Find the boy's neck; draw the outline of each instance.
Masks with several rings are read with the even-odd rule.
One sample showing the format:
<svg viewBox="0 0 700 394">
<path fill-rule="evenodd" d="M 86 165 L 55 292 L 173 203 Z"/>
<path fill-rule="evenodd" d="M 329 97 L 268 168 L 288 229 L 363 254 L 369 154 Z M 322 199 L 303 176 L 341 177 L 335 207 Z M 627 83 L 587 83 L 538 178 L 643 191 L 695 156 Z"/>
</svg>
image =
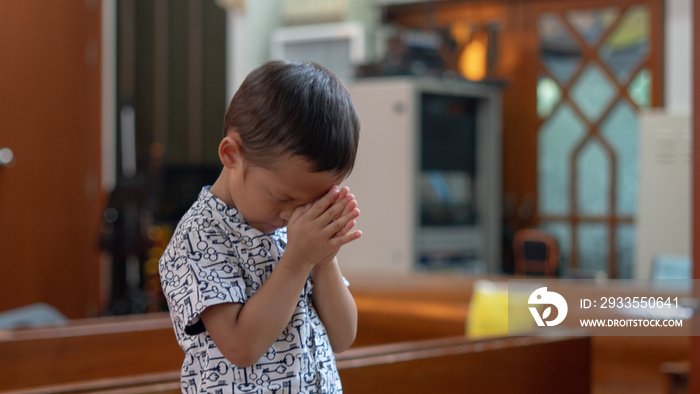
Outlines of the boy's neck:
<svg viewBox="0 0 700 394">
<path fill-rule="evenodd" d="M 232 207 L 236 207 L 232 197 L 227 186 L 227 177 L 225 176 L 226 170 L 224 167 L 224 169 L 217 179 L 211 187 L 209 191 L 215 196 L 223 201 Z"/>
</svg>

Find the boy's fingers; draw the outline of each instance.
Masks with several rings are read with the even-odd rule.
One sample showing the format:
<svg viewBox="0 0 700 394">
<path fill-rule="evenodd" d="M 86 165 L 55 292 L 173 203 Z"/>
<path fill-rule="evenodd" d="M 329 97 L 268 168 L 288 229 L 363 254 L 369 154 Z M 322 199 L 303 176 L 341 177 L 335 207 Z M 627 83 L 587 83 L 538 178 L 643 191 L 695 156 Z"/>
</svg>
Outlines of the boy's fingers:
<svg viewBox="0 0 700 394">
<path fill-rule="evenodd" d="M 339 190 L 339 193 L 335 200 L 332 202 L 329 208 L 338 203 L 342 201 L 351 194 L 349 194 L 349 189 L 346 185 Z"/>
<path fill-rule="evenodd" d="M 356 207 L 356 202 L 347 197 L 342 200 L 338 200 L 335 204 L 326 210 L 319 218 L 323 223 L 329 223 L 342 217 L 344 212 L 348 210 L 348 206 L 351 205 L 350 211 Z"/>
<path fill-rule="evenodd" d="M 349 193 L 349 188 L 345 186 L 341 188 L 338 195 L 336 199 L 336 201 L 340 201 L 346 197 Z"/>
<path fill-rule="evenodd" d="M 298 207 L 293 211 L 291 216 L 289 220 L 289 222 L 293 222 L 297 219 L 302 216 L 311 208 L 313 204 L 310 203 L 303 206 Z"/>
<path fill-rule="evenodd" d="M 333 235 L 335 236 L 332 237 L 340 237 L 346 234 L 356 225 L 356 221 L 353 219 L 354 220 L 350 220 L 340 231 Z"/>
<path fill-rule="evenodd" d="M 350 233 L 333 239 L 334 243 L 338 246 L 342 246 L 348 243 L 360 238 L 362 234 L 361 230 L 357 230 Z"/>
<path fill-rule="evenodd" d="M 355 199 L 354 195 L 350 194 L 347 196 L 352 199 L 350 201 L 341 215 L 342 216 L 350 212 L 355 208 L 357 207 L 357 202 Z M 354 202 L 354 206 L 353 204 Z"/>
<path fill-rule="evenodd" d="M 339 188 L 337 186 L 333 186 L 328 193 L 318 200 L 314 202 L 310 209 L 308 211 L 313 215 L 313 219 L 319 217 L 322 213 L 326 211 L 337 198 L 340 192 Z"/>
<path fill-rule="evenodd" d="M 360 212 L 356 207 L 352 211 L 331 221 L 325 228 L 324 231 L 329 238 L 331 238 L 335 236 L 339 233 L 352 221 L 359 216 Z M 355 225 L 353 223 L 350 228 Z"/>
</svg>

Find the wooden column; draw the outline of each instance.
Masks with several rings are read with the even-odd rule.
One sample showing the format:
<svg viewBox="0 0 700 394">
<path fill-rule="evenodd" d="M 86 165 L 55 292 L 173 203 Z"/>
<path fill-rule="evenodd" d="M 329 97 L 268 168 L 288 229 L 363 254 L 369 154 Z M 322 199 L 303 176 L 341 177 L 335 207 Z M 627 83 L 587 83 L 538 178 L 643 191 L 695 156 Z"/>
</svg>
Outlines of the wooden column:
<svg viewBox="0 0 700 394">
<path fill-rule="evenodd" d="M 692 106 L 693 110 L 692 129 L 693 158 L 692 167 L 692 239 L 693 271 L 693 279 L 700 279 L 700 216 L 698 209 L 700 205 L 700 181 L 698 177 L 700 170 L 700 116 L 696 115 L 700 113 L 700 76 L 697 71 L 700 60 L 700 6 L 693 2 L 693 34 L 692 38 L 693 46 L 693 93 Z M 694 335 L 691 339 L 691 364 L 689 393 L 695 393 L 700 392 L 700 336 Z M 696 309 L 692 323 L 693 325 L 692 332 L 697 334 L 700 328 L 700 317 Z M 700 298 L 700 288 L 694 286 L 693 293 L 695 298 Z"/>
</svg>

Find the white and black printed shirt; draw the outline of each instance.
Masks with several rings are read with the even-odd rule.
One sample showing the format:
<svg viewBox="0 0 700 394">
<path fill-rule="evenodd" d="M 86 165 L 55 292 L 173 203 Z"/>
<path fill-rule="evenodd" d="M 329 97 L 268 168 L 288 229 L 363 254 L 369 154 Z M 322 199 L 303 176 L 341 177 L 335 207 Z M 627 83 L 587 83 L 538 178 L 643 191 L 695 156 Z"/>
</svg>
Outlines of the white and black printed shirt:
<svg viewBox="0 0 700 394">
<path fill-rule="evenodd" d="M 286 229 L 281 229 L 272 234 L 264 234 L 248 225 L 238 211 L 210 193 L 209 187 L 205 187 L 195 202 L 179 223 L 159 263 L 159 268 L 163 291 L 167 299 L 177 339 L 185 354 L 181 372 L 181 389 L 187 393 L 338 393 L 342 391 L 334 357 L 326 331 L 313 305 L 312 299 L 313 283 L 307 279 L 293 316 L 281 335 L 267 352 L 252 367 L 242 368 L 230 363 L 219 351 L 200 320 L 200 313 L 209 306 L 224 303 L 245 303 L 264 283 L 283 254 L 287 239 Z"/>
</svg>

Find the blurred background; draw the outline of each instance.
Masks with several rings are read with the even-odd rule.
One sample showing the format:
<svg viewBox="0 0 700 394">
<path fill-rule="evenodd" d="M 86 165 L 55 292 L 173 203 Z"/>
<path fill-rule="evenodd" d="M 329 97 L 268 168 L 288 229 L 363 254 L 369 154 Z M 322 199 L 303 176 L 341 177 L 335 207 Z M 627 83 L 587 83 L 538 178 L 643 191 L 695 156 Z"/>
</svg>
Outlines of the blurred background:
<svg viewBox="0 0 700 394">
<path fill-rule="evenodd" d="M 158 360 L 132 364 L 139 371 L 174 371 L 182 360 L 173 340 L 166 310 L 156 266 L 177 222 L 204 186 L 213 183 L 220 171 L 217 153 L 227 104 L 249 71 L 271 59 L 317 61 L 338 75 L 349 88 L 363 126 L 357 163 L 347 182 L 360 203 L 362 240 L 344 247 L 339 258 L 361 314 L 355 347 L 454 336 L 476 339 L 506 336 L 507 279 L 516 278 L 594 279 L 607 291 L 621 291 L 614 278 L 646 285 L 673 278 L 686 294 L 692 288 L 691 233 L 693 37 L 692 0 L 0 0 L 0 334 L 4 334 L 7 376 L 26 375 L 19 387 L 109 376 L 132 362 L 72 367 L 81 376 L 33 376 L 37 360 L 67 359 L 63 328 L 90 326 L 98 334 L 124 323 L 132 332 L 132 314 L 157 328 L 163 343 L 135 338 L 127 348 L 141 355 L 145 342 Z M 687 392 L 688 359 L 697 354 L 689 337 L 593 337 L 579 355 L 555 347 L 557 376 L 588 381 L 595 393 Z M 9 330 L 59 323 L 56 351 L 45 350 L 41 358 L 21 347 L 24 335 L 44 341 L 41 330 Z M 505 358 L 533 356 L 515 341 Z M 477 375 L 487 383 L 501 380 L 502 370 Z M 572 359 L 581 364 L 572 375 L 566 368 Z M 168 345 L 173 357 L 161 357 Z"/>
</svg>

